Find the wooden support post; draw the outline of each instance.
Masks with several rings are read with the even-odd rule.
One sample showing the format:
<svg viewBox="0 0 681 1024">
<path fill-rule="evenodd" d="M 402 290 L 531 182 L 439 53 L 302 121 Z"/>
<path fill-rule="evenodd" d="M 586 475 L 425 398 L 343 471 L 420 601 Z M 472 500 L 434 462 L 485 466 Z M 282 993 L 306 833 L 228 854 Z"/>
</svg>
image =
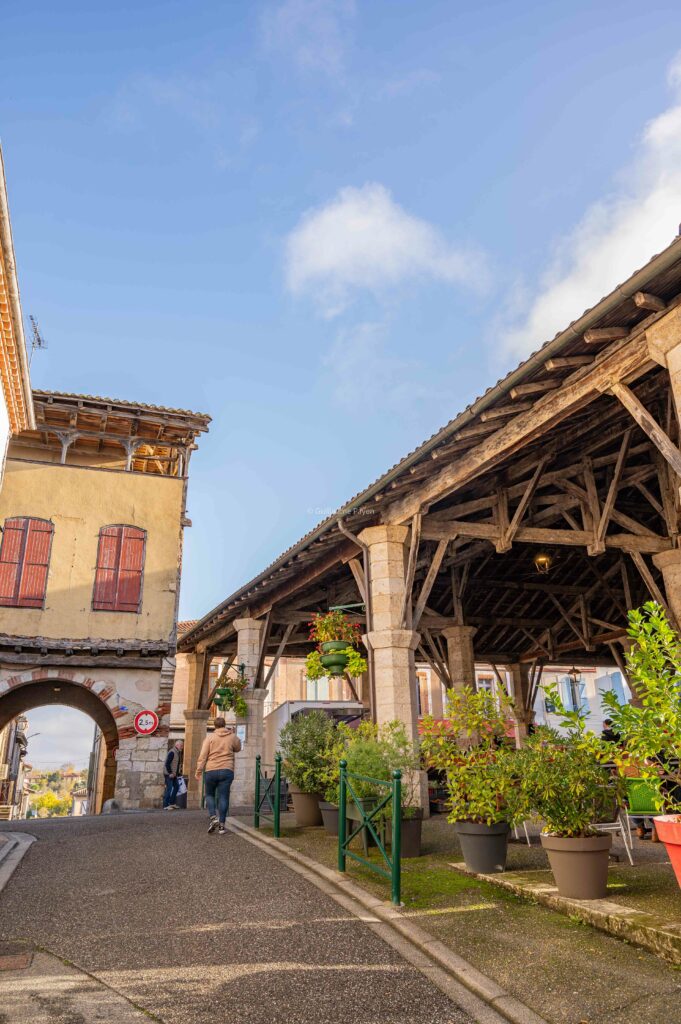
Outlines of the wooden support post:
<svg viewBox="0 0 681 1024">
<path fill-rule="evenodd" d="M 410 544 L 407 568 L 405 578 L 404 593 L 400 620 L 402 628 L 412 628 L 412 592 L 417 559 L 420 542 L 422 518 L 421 513 L 416 513 L 412 519 Z"/>
<path fill-rule="evenodd" d="M 677 477 L 681 477 L 681 453 L 678 449 L 629 387 L 621 382 L 613 382 L 610 386 L 610 390 L 618 399 L 657 448 L 674 471 Z"/>
<path fill-rule="evenodd" d="M 413 629 L 417 629 L 429 596 L 438 573 L 449 542 L 448 538 L 439 541 L 418 598 L 413 616 Z"/>
</svg>

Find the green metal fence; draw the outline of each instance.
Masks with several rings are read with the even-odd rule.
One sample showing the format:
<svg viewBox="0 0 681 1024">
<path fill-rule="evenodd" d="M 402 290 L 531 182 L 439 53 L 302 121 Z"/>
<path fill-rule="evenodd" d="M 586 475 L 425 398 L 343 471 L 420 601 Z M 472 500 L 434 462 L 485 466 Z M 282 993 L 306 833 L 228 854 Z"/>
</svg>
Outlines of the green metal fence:
<svg viewBox="0 0 681 1024">
<path fill-rule="evenodd" d="M 401 770 L 395 770 L 392 774 L 392 781 L 379 780 L 348 772 L 346 760 L 340 760 L 338 867 L 339 872 L 346 872 L 346 858 L 350 857 L 391 881 L 391 903 L 400 906 L 401 900 Z M 361 856 L 349 848 L 353 839 L 360 835 L 364 828 L 373 839 L 383 859 L 385 866 Z M 352 781 L 368 783 L 382 789 L 387 789 L 387 794 L 370 809 L 365 809 L 362 800 L 356 793 L 352 785 Z M 385 818 L 384 810 L 391 803 L 392 831 L 390 857 L 381 838 L 383 831 L 378 825 L 379 817 Z M 353 801 L 360 815 L 359 825 L 348 834 L 347 811 L 348 797 Z"/>
<path fill-rule="evenodd" d="M 254 828 L 259 829 L 261 820 L 270 821 L 273 827 L 273 834 L 275 838 L 280 838 L 281 792 L 281 767 L 282 757 L 276 753 L 272 775 L 262 769 L 273 766 L 263 766 L 260 755 L 256 756 L 255 788 L 254 801 Z"/>
</svg>

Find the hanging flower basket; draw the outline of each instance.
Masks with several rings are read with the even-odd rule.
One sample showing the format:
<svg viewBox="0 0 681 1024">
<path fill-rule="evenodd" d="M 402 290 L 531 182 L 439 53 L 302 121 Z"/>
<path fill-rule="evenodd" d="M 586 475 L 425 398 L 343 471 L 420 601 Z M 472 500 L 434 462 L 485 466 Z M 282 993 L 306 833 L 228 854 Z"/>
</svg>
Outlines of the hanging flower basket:
<svg viewBox="0 0 681 1024">
<path fill-rule="evenodd" d="M 236 679 L 229 677 L 227 668 L 223 667 L 218 679 L 218 683 L 213 696 L 213 702 L 221 712 L 233 710 L 237 717 L 244 718 L 248 716 L 248 706 L 242 692 L 249 686 L 241 668 Z"/>
<path fill-rule="evenodd" d="M 345 613 L 339 610 L 333 610 L 324 615 L 315 615 L 310 625 L 309 639 L 315 641 L 317 646 L 306 658 L 306 673 L 308 679 L 316 679 L 326 676 L 334 677 L 343 676 L 346 672 L 353 677 L 361 676 L 367 669 L 366 661 L 357 649 L 360 639 L 360 625 L 350 621 Z"/>
</svg>

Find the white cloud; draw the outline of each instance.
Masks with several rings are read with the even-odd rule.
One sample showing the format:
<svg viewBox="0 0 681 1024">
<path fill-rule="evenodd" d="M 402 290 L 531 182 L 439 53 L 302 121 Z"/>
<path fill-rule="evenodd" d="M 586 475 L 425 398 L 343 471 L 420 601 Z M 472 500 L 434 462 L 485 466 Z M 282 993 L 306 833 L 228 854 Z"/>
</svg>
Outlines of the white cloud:
<svg viewBox="0 0 681 1024">
<path fill-rule="evenodd" d="M 347 411 L 353 413 L 384 411 L 398 411 L 402 414 L 428 394 L 417 382 L 421 367 L 417 361 L 400 358 L 388 353 L 385 342 L 385 325 L 380 322 L 362 322 L 340 330 L 322 363 L 330 376 L 330 385 L 335 402 Z"/>
<path fill-rule="evenodd" d="M 67 763 L 72 763 L 79 767 L 87 766 L 94 735 L 94 721 L 80 711 L 60 705 L 48 705 L 26 712 L 29 721 L 27 762 L 35 767 L 55 768 Z"/>
<path fill-rule="evenodd" d="M 448 242 L 433 225 L 408 213 L 394 201 L 389 191 L 381 184 L 369 183 L 360 188 L 348 187 L 341 189 L 330 202 L 307 212 L 287 239 L 285 267 L 287 287 L 293 294 L 312 293 L 328 315 L 335 315 L 347 305 L 353 293 L 368 291 L 376 293 L 415 279 L 439 280 L 446 283 L 478 287 L 486 276 L 483 257 L 479 254 Z"/>
<path fill-rule="evenodd" d="M 668 81 L 675 94 L 672 105 L 648 124 L 641 135 L 635 156 L 623 170 L 617 191 L 591 206 L 573 232 L 557 244 L 549 269 L 539 282 L 539 287 L 520 300 L 520 308 L 501 334 L 501 347 L 504 355 L 523 357 L 561 330 L 672 241 L 681 220 L 681 53 L 669 67 Z"/>
<path fill-rule="evenodd" d="M 269 6 L 262 12 L 261 27 L 264 44 L 269 51 L 282 53 L 289 57 L 300 67 L 307 70 L 324 72 L 332 77 L 340 75 L 343 70 L 346 46 L 347 30 L 355 9 L 353 0 L 283 0 Z"/>
</svg>

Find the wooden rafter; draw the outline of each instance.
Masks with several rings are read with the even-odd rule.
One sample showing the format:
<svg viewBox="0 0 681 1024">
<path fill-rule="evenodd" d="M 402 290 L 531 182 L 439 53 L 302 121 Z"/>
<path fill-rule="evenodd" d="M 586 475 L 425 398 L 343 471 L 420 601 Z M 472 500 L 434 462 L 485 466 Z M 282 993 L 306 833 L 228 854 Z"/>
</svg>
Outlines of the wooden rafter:
<svg viewBox="0 0 681 1024">
<path fill-rule="evenodd" d="M 413 613 L 412 628 L 417 629 L 434 583 L 446 551 L 449 542 L 449 538 L 439 541 L 423 584 Z"/>
</svg>

